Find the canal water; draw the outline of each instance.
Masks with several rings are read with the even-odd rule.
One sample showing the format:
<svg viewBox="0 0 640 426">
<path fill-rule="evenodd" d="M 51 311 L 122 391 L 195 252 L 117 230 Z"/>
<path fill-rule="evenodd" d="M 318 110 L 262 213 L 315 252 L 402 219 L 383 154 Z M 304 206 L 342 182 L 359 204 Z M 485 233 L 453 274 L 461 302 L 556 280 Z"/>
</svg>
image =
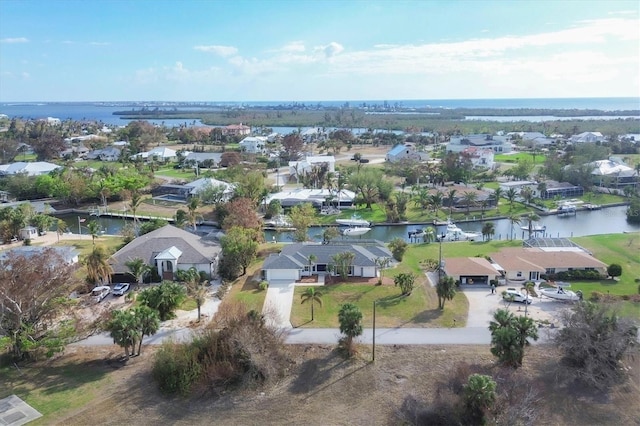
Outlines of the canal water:
<svg viewBox="0 0 640 426">
<path fill-rule="evenodd" d="M 589 235 L 631 232 L 640 232 L 639 224 L 631 225 L 626 220 L 626 205 L 598 210 L 577 212 L 575 216 L 561 217 L 556 215 L 542 216 L 537 225 L 546 226 L 545 237 L 575 237 Z M 87 225 L 89 221 L 96 220 L 105 234 L 119 234 L 124 223 L 124 219 L 81 215 L 67 215 L 60 217 L 68 224 L 70 232 L 88 234 Z M 371 231 L 360 238 L 381 240 L 386 242 L 398 237 L 409 241 L 408 232 L 423 228 L 428 225 L 402 225 L 374 226 Z M 493 220 L 495 227 L 494 239 L 503 240 L 510 238 L 511 224 L 507 219 Z M 292 234 L 288 232 L 265 231 L 265 237 L 267 241 L 272 241 L 285 242 L 292 242 Z M 483 221 L 474 222 L 458 222 L 457 226 L 467 232 L 481 232 Z M 517 239 L 524 239 L 528 238 L 528 232 L 521 229 L 521 226 L 527 227 L 527 222 L 513 225 L 513 237 Z M 322 238 L 323 227 L 310 227 L 309 232 L 310 239 L 319 242 Z M 445 226 L 437 228 L 438 234 L 444 232 Z M 198 227 L 202 230 L 214 230 L 210 227 Z"/>
</svg>

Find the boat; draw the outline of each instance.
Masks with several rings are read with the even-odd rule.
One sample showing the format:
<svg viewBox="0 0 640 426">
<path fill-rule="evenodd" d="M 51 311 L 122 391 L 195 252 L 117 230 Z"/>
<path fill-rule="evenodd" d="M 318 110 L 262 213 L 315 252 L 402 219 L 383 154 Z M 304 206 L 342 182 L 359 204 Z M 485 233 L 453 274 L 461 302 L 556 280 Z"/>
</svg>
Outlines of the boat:
<svg viewBox="0 0 640 426">
<path fill-rule="evenodd" d="M 532 224 L 531 231 L 532 232 L 536 233 L 545 232 L 546 230 L 546 226 L 537 224 Z M 529 227 L 527 226 L 521 226 L 521 229 L 528 232 L 529 231 Z"/>
<path fill-rule="evenodd" d="M 290 220 L 287 216 L 283 215 L 276 215 L 269 220 L 265 221 L 264 225 L 269 228 L 284 229 L 291 229 L 293 228 L 292 224 Z"/>
<path fill-rule="evenodd" d="M 556 283 L 557 287 L 544 288 L 539 290 L 540 294 L 545 296 L 556 300 L 567 301 L 578 301 L 582 299 L 582 294 L 580 291 L 576 292 L 566 289 L 571 285 L 567 283 Z"/>
<path fill-rule="evenodd" d="M 461 229 L 450 220 L 448 220 L 447 223 L 446 233 L 442 239 L 444 241 L 462 241 L 466 240 L 473 241 L 481 237 L 481 233 L 470 232 L 466 232 Z"/>
<path fill-rule="evenodd" d="M 585 204 L 584 207 L 588 210 L 597 210 L 601 209 L 601 205 L 596 204 L 592 204 L 588 203 L 590 204 Z"/>
<path fill-rule="evenodd" d="M 368 227 L 370 226 L 370 222 L 360 218 L 358 216 L 354 215 L 351 218 L 347 219 L 336 219 L 336 223 L 340 224 L 338 225 L 353 226 Z"/>
<path fill-rule="evenodd" d="M 342 232 L 343 236 L 360 236 L 365 234 L 371 230 L 371 228 L 369 227 L 352 227 L 350 228 L 344 229 Z"/>
<path fill-rule="evenodd" d="M 575 215 L 577 210 L 575 206 L 570 204 L 563 204 L 559 206 L 557 210 L 557 214 L 560 216 L 564 216 Z"/>
</svg>

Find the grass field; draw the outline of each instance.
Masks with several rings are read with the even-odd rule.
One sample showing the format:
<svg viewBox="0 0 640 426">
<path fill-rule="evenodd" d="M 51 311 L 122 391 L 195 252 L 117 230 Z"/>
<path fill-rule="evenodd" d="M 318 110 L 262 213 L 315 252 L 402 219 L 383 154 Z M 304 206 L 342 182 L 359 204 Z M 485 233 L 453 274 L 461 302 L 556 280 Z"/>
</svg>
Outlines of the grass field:
<svg viewBox="0 0 640 426">
<path fill-rule="evenodd" d="M 494 156 L 494 161 L 504 163 L 517 163 L 520 161 L 528 161 L 535 164 L 543 164 L 546 158 L 543 154 L 537 153 L 535 157 L 530 153 L 521 152 L 523 153 L 511 154 L 499 154 Z"/>
</svg>

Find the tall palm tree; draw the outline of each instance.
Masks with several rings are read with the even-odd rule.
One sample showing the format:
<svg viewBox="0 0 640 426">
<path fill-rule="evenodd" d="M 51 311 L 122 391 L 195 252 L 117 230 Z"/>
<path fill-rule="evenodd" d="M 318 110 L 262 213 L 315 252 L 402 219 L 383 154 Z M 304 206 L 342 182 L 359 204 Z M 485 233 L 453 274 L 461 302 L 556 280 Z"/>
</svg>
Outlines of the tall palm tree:
<svg viewBox="0 0 640 426">
<path fill-rule="evenodd" d="M 438 212 L 441 207 L 442 207 L 444 194 L 440 191 L 435 191 L 437 192 L 429 196 L 429 202 L 433 210 L 436 217 L 437 219 Z"/>
<path fill-rule="evenodd" d="M 202 285 L 203 283 L 199 271 L 194 267 L 192 267 L 187 270 L 178 270 L 176 274 L 178 280 L 184 283 L 186 287 L 188 295 L 194 298 L 197 304 L 198 318 L 199 323 L 201 316 L 201 306 L 206 302 L 206 288 Z"/>
<path fill-rule="evenodd" d="M 136 281 L 136 286 L 139 287 L 143 283 L 146 276 L 151 271 L 151 267 L 145 263 L 143 259 L 139 258 L 136 258 L 129 261 L 125 262 L 125 264 L 129 270 L 129 274 L 133 276 Z"/>
<path fill-rule="evenodd" d="M 465 202 L 467 211 L 466 214 L 469 215 L 471 206 L 474 205 L 477 199 L 477 193 L 476 193 L 472 191 L 465 191 L 463 194 L 463 199 Z"/>
<path fill-rule="evenodd" d="M 510 223 L 510 239 L 513 240 L 513 231 L 514 225 L 520 224 L 521 218 L 520 220 L 520 216 L 513 214 L 511 215 L 510 215 L 508 219 Z"/>
<path fill-rule="evenodd" d="M 499 201 L 501 197 L 504 193 L 503 189 L 500 187 L 499 187 L 494 190 L 494 195 L 496 203 L 496 208 L 500 207 L 499 206 Z"/>
<path fill-rule="evenodd" d="M 535 283 L 531 281 L 526 281 L 523 285 L 522 289 L 524 290 L 526 295 L 534 297 L 535 293 Z M 525 317 L 527 316 L 528 312 L 528 306 L 529 304 L 525 302 Z"/>
<path fill-rule="evenodd" d="M 94 246 L 91 252 L 84 260 L 84 264 L 87 270 L 87 277 L 91 283 L 95 284 L 99 282 L 110 282 L 111 275 L 113 274 L 113 269 L 108 261 L 110 256 L 109 255 L 103 246 Z"/>
<path fill-rule="evenodd" d="M 515 189 L 513 188 L 509 188 L 505 195 L 509 202 L 510 206 L 509 211 L 511 212 L 513 208 L 513 204 L 517 195 L 517 193 Z"/>
<path fill-rule="evenodd" d="M 301 295 L 301 305 L 309 301 L 311 305 L 311 321 L 315 320 L 314 319 L 314 304 L 317 302 L 322 307 L 322 300 L 321 298 L 323 294 L 317 290 L 313 287 L 308 287 Z"/>
<path fill-rule="evenodd" d="M 492 222 L 485 222 L 482 227 L 482 231 L 483 239 L 485 239 L 485 236 L 488 241 L 491 241 L 492 237 L 495 233 L 495 224 Z"/>
<path fill-rule="evenodd" d="M 308 260 L 309 268 L 309 272 L 311 275 L 313 263 L 317 260 L 317 258 L 314 254 L 310 254 L 307 259 Z"/>
<path fill-rule="evenodd" d="M 540 216 L 533 212 L 529 212 L 525 217 L 525 221 L 526 219 L 528 223 L 528 238 L 531 239 L 533 232 L 533 225 L 536 221 L 540 220 Z"/>
<path fill-rule="evenodd" d="M 98 222 L 94 220 L 95 221 L 90 221 L 87 225 L 87 229 L 89 234 L 91 235 L 92 239 L 93 246 L 95 246 L 95 242 L 99 235 L 100 231 L 100 226 Z"/>
<path fill-rule="evenodd" d="M 452 214 L 452 210 L 454 205 L 455 196 L 457 191 L 454 189 L 450 189 L 447 193 L 447 199 L 449 210 L 449 216 L 453 215 Z"/>
<path fill-rule="evenodd" d="M 425 231 L 424 240 L 425 242 L 429 243 L 434 241 L 435 239 L 436 232 L 434 228 L 430 226 L 426 228 L 425 227 L 424 233 Z"/>
<path fill-rule="evenodd" d="M 132 212 L 134 224 L 134 226 L 136 229 L 136 235 L 137 233 L 137 222 L 138 224 L 136 213 L 142 202 L 142 196 L 138 191 L 134 191 L 131 195 L 131 199 L 129 203 Z"/>
<path fill-rule="evenodd" d="M 197 197 L 192 197 L 189 201 L 188 206 L 187 204 L 189 223 L 193 226 L 193 230 L 196 231 L 197 219 L 197 209 L 199 206 L 199 198 Z"/>
<path fill-rule="evenodd" d="M 58 239 L 58 243 L 60 240 L 60 236 L 64 234 L 68 229 L 68 226 L 64 220 L 58 218 L 56 222 L 56 231 Z"/>
</svg>

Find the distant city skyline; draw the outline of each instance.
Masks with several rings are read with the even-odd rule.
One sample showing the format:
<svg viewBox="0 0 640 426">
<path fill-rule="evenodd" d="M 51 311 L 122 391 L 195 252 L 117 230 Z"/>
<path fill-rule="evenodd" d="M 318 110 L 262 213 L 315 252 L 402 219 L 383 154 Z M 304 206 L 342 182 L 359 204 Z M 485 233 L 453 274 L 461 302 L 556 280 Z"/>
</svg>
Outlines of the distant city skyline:
<svg viewBox="0 0 640 426">
<path fill-rule="evenodd" d="M 640 97 L 640 1 L 337 1 L 333 0 L 301 1 L 146 1 L 1 0 L 0 5 L 0 102 L 71 101 L 311 101 L 385 99 L 446 99 Z"/>
</svg>

